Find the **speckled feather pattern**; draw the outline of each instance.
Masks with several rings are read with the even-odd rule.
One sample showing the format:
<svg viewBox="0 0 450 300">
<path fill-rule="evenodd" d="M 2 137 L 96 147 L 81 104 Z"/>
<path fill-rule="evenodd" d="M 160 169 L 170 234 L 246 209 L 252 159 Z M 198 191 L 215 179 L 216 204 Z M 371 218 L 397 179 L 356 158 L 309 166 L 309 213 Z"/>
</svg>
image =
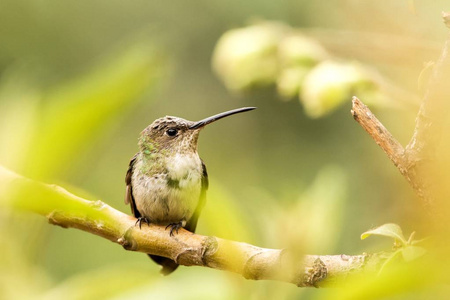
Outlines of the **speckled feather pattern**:
<svg viewBox="0 0 450 300">
<path fill-rule="evenodd" d="M 201 160 L 197 152 L 197 142 L 199 130 L 189 130 L 188 127 L 194 123 L 177 117 L 168 116 L 156 120 L 143 131 L 139 140 L 140 151 L 137 155 L 132 171 L 131 184 L 136 207 L 140 214 L 148 219 L 153 223 L 162 225 L 173 223 L 182 222 L 183 227 L 192 216 L 200 200 L 202 186 L 201 182 L 203 172 Z M 167 129 L 172 127 L 179 129 L 179 136 L 170 140 L 164 133 Z"/>
<path fill-rule="evenodd" d="M 152 223 L 164 225 L 181 221 L 184 223 L 191 218 L 196 208 L 200 198 L 201 189 L 202 167 L 201 161 L 197 153 L 191 154 L 176 154 L 174 159 L 172 156 L 165 161 L 166 169 L 164 173 L 143 173 L 142 169 L 143 160 L 137 160 L 134 169 L 132 177 L 133 194 L 137 208 L 141 215 L 149 219 Z"/>
</svg>

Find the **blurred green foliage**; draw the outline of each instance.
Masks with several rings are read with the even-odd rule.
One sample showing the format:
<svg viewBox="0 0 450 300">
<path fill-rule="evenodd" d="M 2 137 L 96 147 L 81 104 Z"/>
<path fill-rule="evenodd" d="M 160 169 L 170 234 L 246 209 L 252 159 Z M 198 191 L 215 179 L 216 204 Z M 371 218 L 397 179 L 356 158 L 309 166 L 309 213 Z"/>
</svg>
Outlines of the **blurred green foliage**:
<svg viewBox="0 0 450 300">
<path fill-rule="evenodd" d="M 55 182 L 88 199 L 98 198 L 123 211 L 130 209 L 123 204 L 124 177 L 129 160 L 136 151 L 139 132 L 159 116 L 172 115 L 194 120 L 239 106 L 259 106 L 255 113 L 220 122 L 201 133 L 199 152 L 207 165 L 210 176 L 210 189 L 205 209 L 199 221 L 198 232 L 247 242 L 270 248 L 293 247 L 325 254 L 370 252 L 388 249 L 391 245 L 378 239 L 359 242 L 360 233 L 383 223 L 396 222 L 408 232 L 416 230 L 420 239 L 422 212 L 410 188 L 384 155 L 353 121 L 349 113 L 350 101 L 325 118 L 314 120 L 307 117 L 298 102 L 281 102 L 273 86 L 252 94 L 230 95 L 211 70 L 211 59 L 217 40 L 228 30 L 244 26 L 253 16 L 280 21 L 302 30 L 307 37 L 321 44 L 331 55 L 364 64 L 378 70 L 386 78 L 411 94 L 415 93 L 422 62 L 437 58 L 445 31 L 439 14 L 446 1 L 415 1 L 415 14 L 409 7 L 409 1 L 267 1 L 261 0 L 241 1 L 153 2 L 143 1 L 47 2 L 27 0 L 5 0 L 0 2 L 0 163 L 19 173 L 48 182 Z M 145 255 L 127 252 L 100 238 L 81 232 L 48 226 L 43 218 L 5 209 L 0 212 L 0 233 L 3 239 L 0 254 L 0 298 L 9 299 L 124 299 L 161 298 L 274 299 L 366 298 L 394 294 L 419 299 L 423 295 L 439 295 L 446 292 L 426 284 L 420 286 L 421 293 L 407 294 L 412 278 L 406 278 L 397 285 L 391 275 L 358 284 L 337 294 L 333 291 L 304 290 L 283 283 L 247 281 L 235 275 L 204 268 L 181 268 L 168 278 L 160 278 L 156 267 Z M 374 111 L 400 141 L 407 142 L 413 127 L 416 109 L 380 110 Z M 285 78 L 304 79 L 302 70 L 292 70 Z"/>
<path fill-rule="evenodd" d="M 401 106 L 403 99 L 396 99 L 399 90 L 407 95 L 401 88 L 393 86 L 377 73 L 361 63 L 346 61 L 332 56 L 314 39 L 308 37 L 300 30 L 292 28 L 281 22 L 260 21 L 242 28 L 229 30 L 221 36 L 214 50 L 212 62 L 214 71 L 230 91 L 236 93 L 248 92 L 258 88 L 276 85 L 280 98 L 286 101 L 297 97 L 304 108 L 304 113 L 311 118 L 318 118 L 326 116 L 347 103 L 349 98 L 356 94 L 372 106 L 389 108 Z M 417 105 L 417 97 L 413 94 L 409 94 L 409 105 Z"/>
</svg>

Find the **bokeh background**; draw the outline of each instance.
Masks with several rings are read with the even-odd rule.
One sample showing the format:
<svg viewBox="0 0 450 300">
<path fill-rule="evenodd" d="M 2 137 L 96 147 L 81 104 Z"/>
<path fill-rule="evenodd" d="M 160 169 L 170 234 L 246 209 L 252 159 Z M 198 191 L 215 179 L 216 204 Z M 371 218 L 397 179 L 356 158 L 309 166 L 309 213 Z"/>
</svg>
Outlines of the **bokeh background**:
<svg viewBox="0 0 450 300">
<path fill-rule="evenodd" d="M 124 205 L 124 178 L 129 160 L 137 150 L 137 139 L 141 130 L 158 117 L 172 115 L 194 120 L 237 107 L 258 106 L 257 110 L 225 119 L 210 126 L 201 133 L 198 151 L 208 167 L 210 182 L 207 205 L 200 219 L 197 232 L 246 242 L 269 248 L 300 247 L 302 251 L 315 254 L 353 254 L 390 249 L 392 241 L 376 238 L 360 241 L 360 233 L 389 221 L 400 224 L 406 235 L 420 227 L 421 206 L 411 189 L 384 154 L 350 116 L 351 98 L 322 119 L 309 117 L 297 99 L 284 100 L 271 85 L 239 92 L 228 90 L 212 69 L 212 57 L 217 41 L 228 30 L 245 26 L 256 20 L 274 20 L 296 28 L 322 45 L 333 58 L 357 62 L 373 70 L 412 99 L 407 105 L 374 107 L 373 111 L 390 131 L 405 145 L 412 133 L 420 95 L 418 79 L 425 62 L 437 59 L 446 36 L 440 13 L 450 8 L 447 0 L 358 1 L 354 0 L 313 1 L 118 1 L 67 1 L 1 0 L 0 8 L 0 164 L 26 176 L 49 183 L 56 183 L 87 199 L 100 199 L 117 209 L 129 213 L 130 209 Z M 169 277 L 161 277 L 156 266 L 144 254 L 128 252 L 106 240 L 80 231 L 48 225 L 43 217 L 1 208 L 0 214 L 0 299 L 320 299 L 331 296 L 326 290 L 300 289 L 285 283 L 248 281 L 237 275 L 204 268 L 182 267 Z"/>
</svg>

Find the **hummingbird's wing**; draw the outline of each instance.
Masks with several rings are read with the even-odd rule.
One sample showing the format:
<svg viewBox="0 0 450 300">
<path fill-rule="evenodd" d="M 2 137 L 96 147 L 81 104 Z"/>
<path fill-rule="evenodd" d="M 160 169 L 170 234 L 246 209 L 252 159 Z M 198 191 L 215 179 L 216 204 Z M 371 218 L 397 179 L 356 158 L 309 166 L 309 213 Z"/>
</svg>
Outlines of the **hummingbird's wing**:
<svg viewBox="0 0 450 300">
<path fill-rule="evenodd" d="M 201 192 L 200 196 L 199 201 L 192 217 L 188 220 L 186 225 L 185 228 L 186 229 L 192 232 L 195 232 L 199 216 L 206 202 L 206 192 L 208 188 L 209 184 L 207 171 L 204 163 L 202 160 L 202 167 L 203 173 L 202 171 L 201 188 Z"/>
<path fill-rule="evenodd" d="M 126 185 L 125 204 L 130 204 L 133 215 L 137 218 L 141 218 L 141 215 L 137 209 L 134 197 L 132 191 L 132 183 L 131 179 L 133 174 L 134 166 L 136 159 L 138 154 L 135 154 L 131 160 L 126 174 L 125 181 Z M 167 275 L 171 273 L 177 269 L 178 265 L 172 260 L 168 258 L 154 255 L 147 254 L 153 261 L 162 266 L 161 272 L 163 275 Z"/>
<path fill-rule="evenodd" d="M 141 217 L 141 216 L 138 210 L 137 210 L 135 202 L 132 191 L 132 185 L 131 180 L 133 172 L 135 162 L 138 154 L 136 153 L 131 160 L 126 174 L 125 181 L 126 185 L 125 204 L 130 204 L 133 215 L 137 218 Z"/>
</svg>

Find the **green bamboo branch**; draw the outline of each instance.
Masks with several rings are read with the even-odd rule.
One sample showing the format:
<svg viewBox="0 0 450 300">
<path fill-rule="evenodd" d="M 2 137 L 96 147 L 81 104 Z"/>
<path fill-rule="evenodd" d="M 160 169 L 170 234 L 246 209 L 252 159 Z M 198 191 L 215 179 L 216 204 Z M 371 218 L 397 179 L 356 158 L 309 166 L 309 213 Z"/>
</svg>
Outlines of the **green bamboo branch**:
<svg viewBox="0 0 450 300">
<path fill-rule="evenodd" d="M 151 225 L 140 228 L 135 225 L 136 219 L 113 208 L 100 200 L 92 201 L 81 198 L 56 185 L 49 185 L 28 179 L 0 166 L 0 205 L 18 210 L 32 212 L 45 216 L 51 224 L 58 225 L 67 228 L 76 228 L 102 237 L 121 245 L 127 250 L 142 252 L 171 258 L 179 264 L 187 266 L 201 266 L 230 271 L 240 274 L 248 279 L 259 280 L 276 280 L 289 282 L 301 287 L 322 286 L 331 284 L 342 278 L 367 271 L 373 274 L 387 257 L 383 254 L 364 254 L 352 256 L 346 255 L 306 255 L 298 258 L 287 250 L 260 248 L 249 244 L 227 240 L 219 238 L 194 234 L 182 229 L 174 237 L 170 237 L 164 226 Z"/>
</svg>

